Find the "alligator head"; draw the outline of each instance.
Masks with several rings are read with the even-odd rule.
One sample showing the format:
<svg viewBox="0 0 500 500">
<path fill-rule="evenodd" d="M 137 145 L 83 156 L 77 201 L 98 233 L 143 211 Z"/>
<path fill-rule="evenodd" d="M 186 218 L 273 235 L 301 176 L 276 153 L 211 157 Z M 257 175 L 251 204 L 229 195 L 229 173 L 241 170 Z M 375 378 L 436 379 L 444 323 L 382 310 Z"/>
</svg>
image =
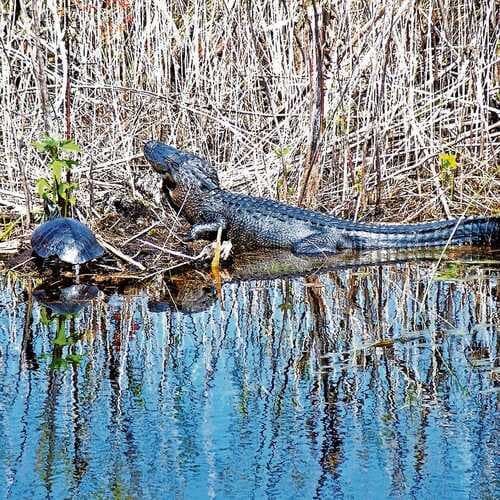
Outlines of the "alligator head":
<svg viewBox="0 0 500 500">
<path fill-rule="evenodd" d="M 144 153 L 146 158 L 151 164 L 155 170 L 163 176 L 170 190 L 175 188 L 177 184 L 187 184 L 197 187 L 202 190 L 211 190 L 219 187 L 219 179 L 216 171 L 208 161 L 194 154 L 178 150 L 171 146 L 154 140 L 150 140 L 144 146 Z"/>
<path fill-rule="evenodd" d="M 169 202 L 177 209 L 182 209 L 187 218 L 191 219 L 195 211 L 199 211 L 199 205 L 207 192 L 219 188 L 219 179 L 216 171 L 208 161 L 194 154 L 178 150 L 173 147 L 155 140 L 150 140 L 144 146 L 144 155 L 153 167 L 163 178 L 163 190 Z"/>
</svg>

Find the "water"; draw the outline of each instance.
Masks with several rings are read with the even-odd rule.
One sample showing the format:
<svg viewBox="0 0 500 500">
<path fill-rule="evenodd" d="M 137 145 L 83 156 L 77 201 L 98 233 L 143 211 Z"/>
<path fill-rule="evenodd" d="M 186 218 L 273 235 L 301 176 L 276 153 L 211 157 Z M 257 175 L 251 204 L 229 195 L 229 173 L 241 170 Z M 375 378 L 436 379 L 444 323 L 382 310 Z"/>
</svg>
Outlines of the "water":
<svg viewBox="0 0 500 500">
<path fill-rule="evenodd" d="M 218 296 L 209 282 L 202 287 L 198 278 L 177 281 L 164 296 L 181 308 L 170 307 L 150 290 L 125 291 L 88 289 L 76 308 L 74 288 L 62 299 L 32 293 L 32 282 L 4 277 L 0 284 L 0 498 L 7 498 L 308 498 L 498 498 L 499 431 L 498 273 L 483 266 L 458 267 L 432 277 L 433 264 L 405 263 L 336 270 L 310 276 L 225 282 Z"/>
</svg>

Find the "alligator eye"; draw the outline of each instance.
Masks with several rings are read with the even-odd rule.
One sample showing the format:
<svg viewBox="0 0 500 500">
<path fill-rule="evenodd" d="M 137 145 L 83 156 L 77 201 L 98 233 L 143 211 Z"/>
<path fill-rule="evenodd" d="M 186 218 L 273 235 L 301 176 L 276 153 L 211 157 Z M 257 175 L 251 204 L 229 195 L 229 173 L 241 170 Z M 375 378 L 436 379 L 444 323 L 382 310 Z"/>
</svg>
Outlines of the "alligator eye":
<svg viewBox="0 0 500 500">
<path fill-rule="evenodd" d="M 180 164 L 175 161 L 174 157 L 171 157 L 167 156 L 164 161 L 167 164 L 173 168 L 178 169 L 180 168 Z"/>
</svg>

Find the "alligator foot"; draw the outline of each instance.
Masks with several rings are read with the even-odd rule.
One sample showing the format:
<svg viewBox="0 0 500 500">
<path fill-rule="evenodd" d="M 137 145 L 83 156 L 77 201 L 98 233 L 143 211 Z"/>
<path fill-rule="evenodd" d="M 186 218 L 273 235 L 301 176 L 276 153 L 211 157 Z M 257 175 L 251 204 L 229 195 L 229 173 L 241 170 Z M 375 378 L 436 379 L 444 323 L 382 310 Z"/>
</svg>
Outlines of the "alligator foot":
<svg viewBox="0 0 500 500">
<path fill-rule="evenodd" d="M 221 227 L 223 231 L 226 227 L 226 224 L 224 220 L 220 220 L 220 221 L 208 223 L 202 223 L 193 225 L 188 234 L 186 240 L 189 241 L 193 241 L 201 239 L 213 239 L 216 234 Z"/>
<path fill-rule="evenodd" d="M 213 242 L 206 245 L 199 254 L 200 258 L 210 260 L 214 258 L 217 242 Z M 220 246 L 221 251 L 220 254 L 220 258 L 223 260 L 227 260 L 229 257 L 232 250 L 232 244 L 229 240 L 227 241 L 223 241 Z"/>
</svg>

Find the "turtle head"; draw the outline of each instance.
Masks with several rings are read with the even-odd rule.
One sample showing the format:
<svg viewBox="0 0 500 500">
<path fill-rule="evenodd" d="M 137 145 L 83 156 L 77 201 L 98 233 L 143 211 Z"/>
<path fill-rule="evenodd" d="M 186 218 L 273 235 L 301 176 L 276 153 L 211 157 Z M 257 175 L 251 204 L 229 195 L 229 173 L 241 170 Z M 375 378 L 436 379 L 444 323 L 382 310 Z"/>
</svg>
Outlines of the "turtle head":
<svg viewBox="0 0 500 500">
<path fill-rule="evenodd" d="M 150 140 L 144 146 L 144 154 L 146 158 L 157 172 L 161 174 L 170 193 L 179 188 L 183 189 L 187 188 L 204 191 L 209 191 L 219 187 L 219 179 L 216 171 L 208 161 L 196 155 L 178 150 L 173 147 L 155 140 Z"/>
<path fill-rule="evenodd" d="M 61 211 L 60 207 L 46 196 L 44 196 L 43 199 L 43 206 L 45 218 L 47 220 L 53 219 L 61 216 Z"/>
</svg>

